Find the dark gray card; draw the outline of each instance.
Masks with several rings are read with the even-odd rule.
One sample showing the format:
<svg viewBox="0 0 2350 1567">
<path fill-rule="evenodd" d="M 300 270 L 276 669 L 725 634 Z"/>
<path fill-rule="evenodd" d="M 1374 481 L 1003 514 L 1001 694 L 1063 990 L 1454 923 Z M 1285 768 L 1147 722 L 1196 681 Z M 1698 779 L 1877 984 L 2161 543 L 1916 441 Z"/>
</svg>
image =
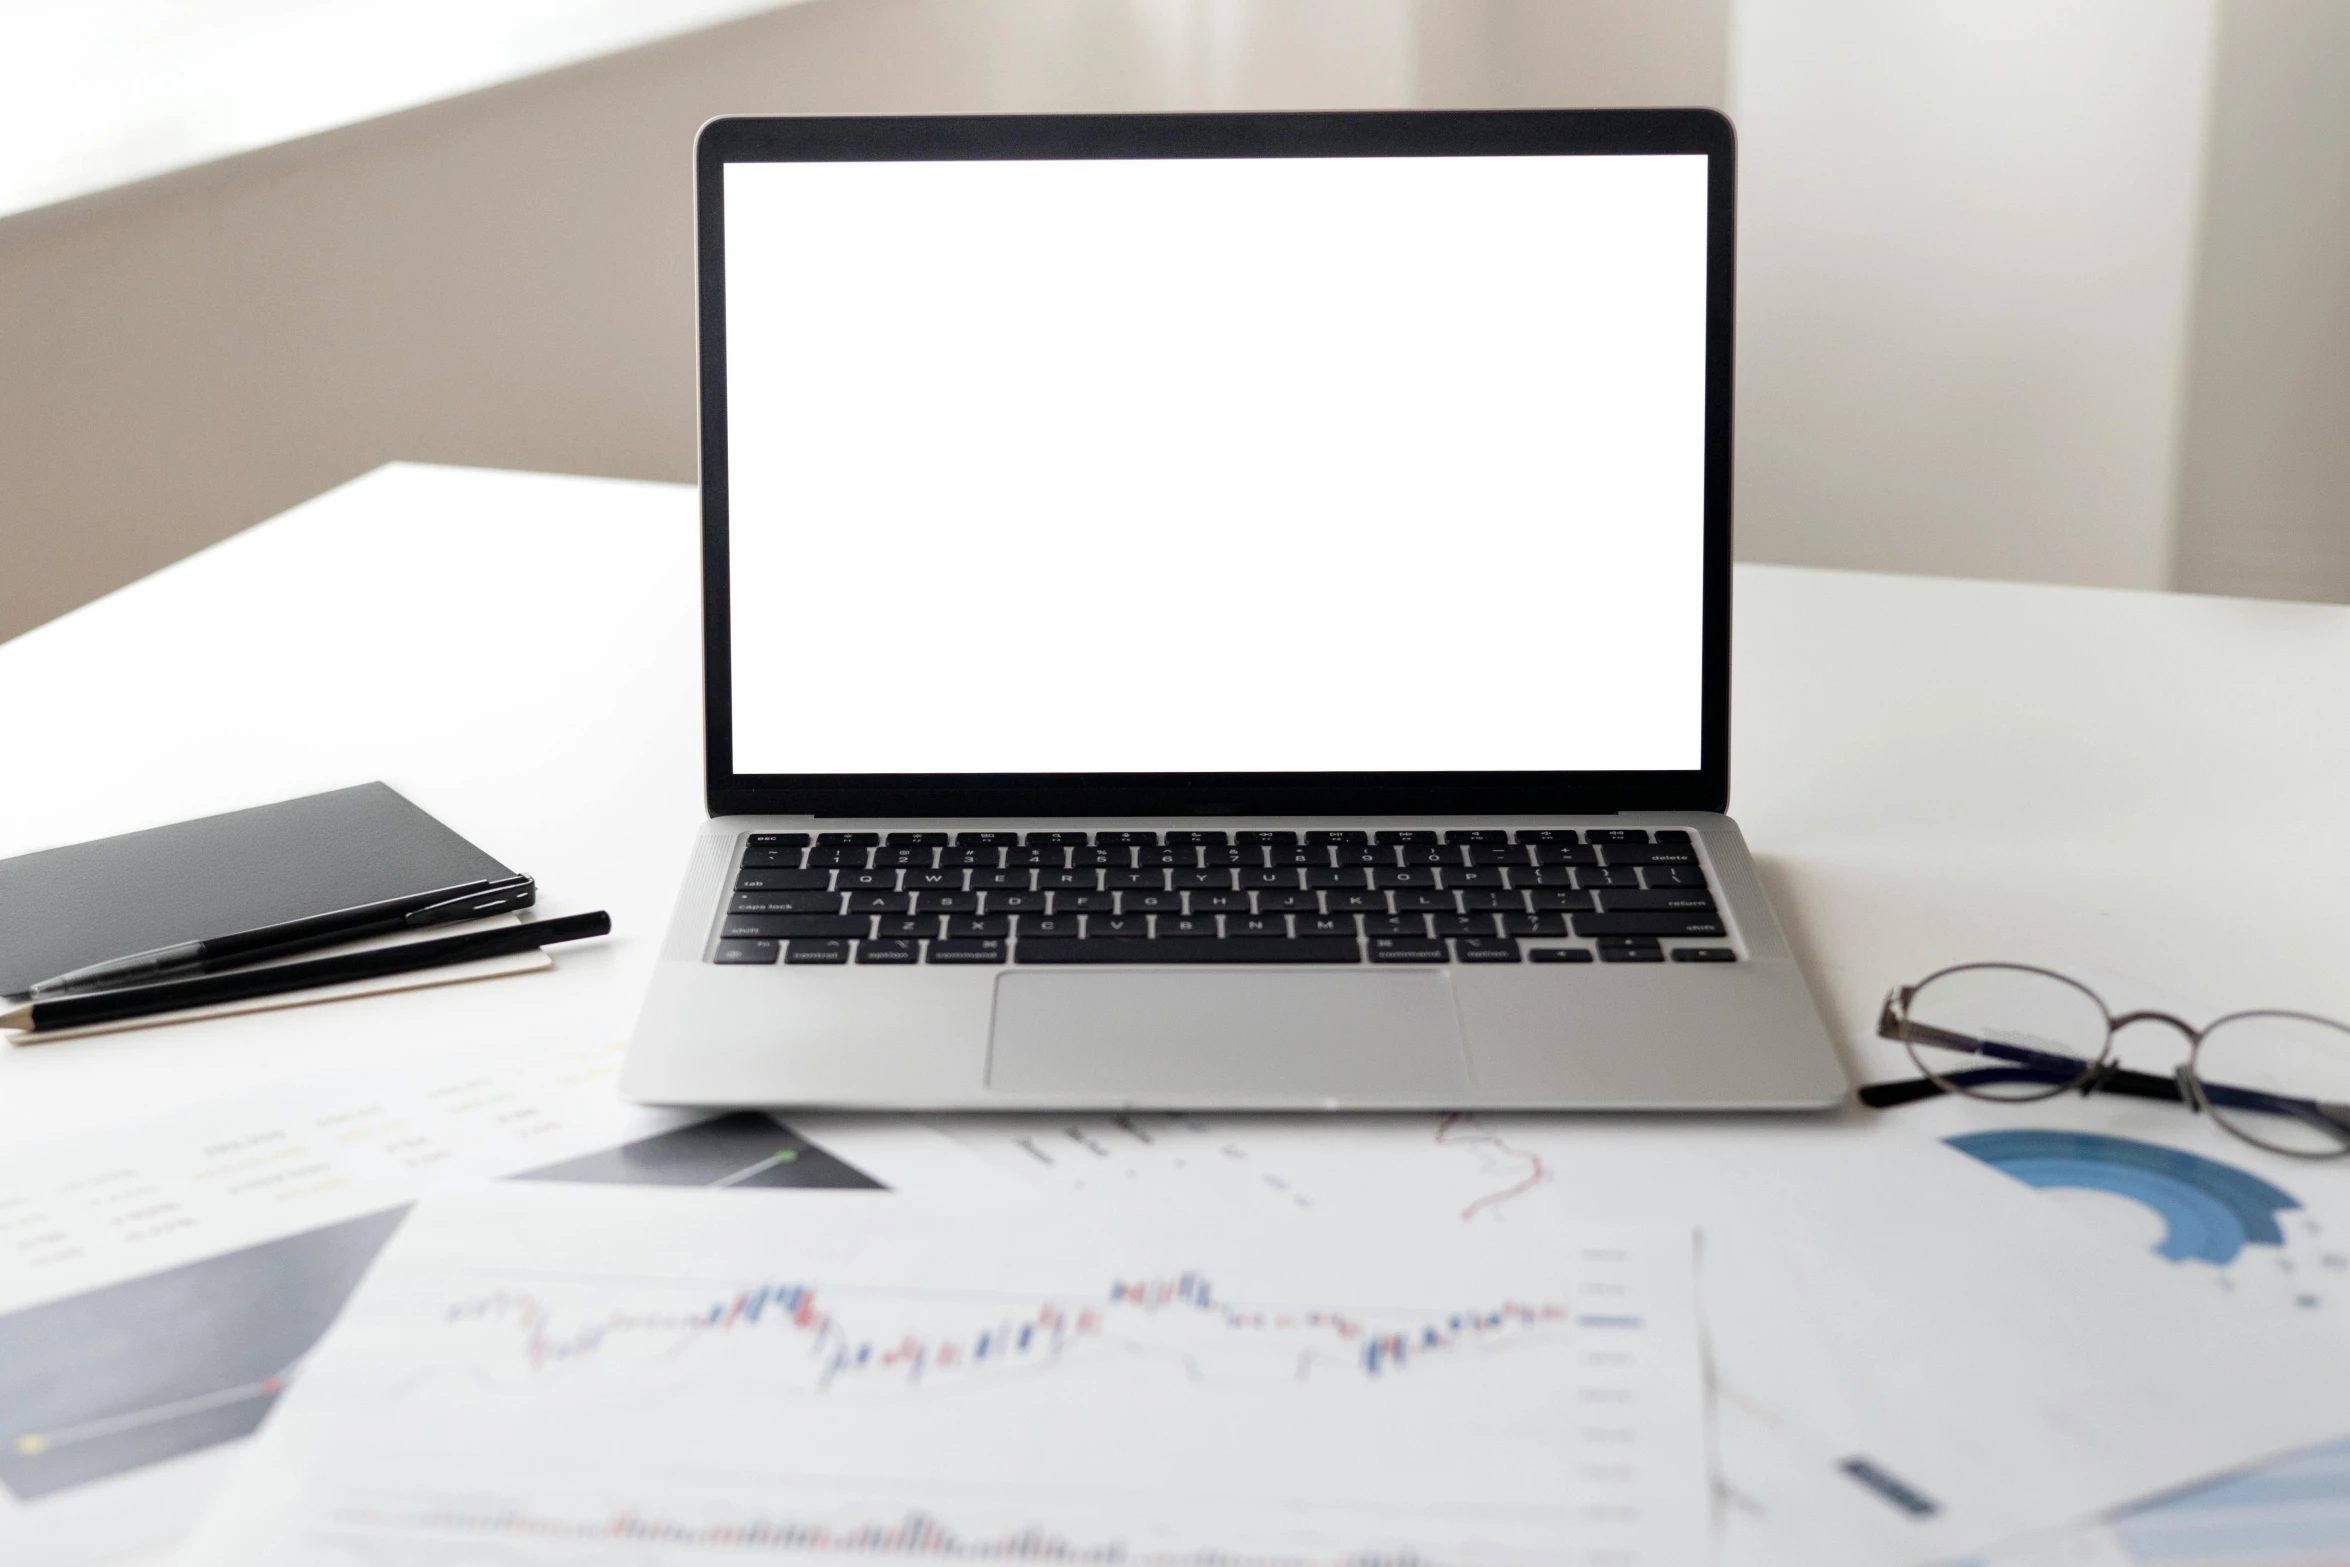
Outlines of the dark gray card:
<svg viewBox="0 0 2350 1567">
<path fill-rule="evenodd" d="M 0 994 L 21 995 L 34 983 L 67 970 L 133 953 L 509 874 L 507 868 L 382 783 L 378 782 L 0 861 Z"/>
</svg>

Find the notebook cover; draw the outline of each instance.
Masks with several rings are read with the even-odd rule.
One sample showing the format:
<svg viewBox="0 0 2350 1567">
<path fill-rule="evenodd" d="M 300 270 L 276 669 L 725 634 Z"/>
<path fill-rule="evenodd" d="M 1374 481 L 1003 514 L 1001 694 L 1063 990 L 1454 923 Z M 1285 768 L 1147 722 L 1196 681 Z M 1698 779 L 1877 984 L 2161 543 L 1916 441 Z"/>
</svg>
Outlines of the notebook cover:
<svg viewBox="0 0 2350 1567">
<path fill-rule="evenodd" d="M 378 782 L 0 861 L 0 994 L 22 995 L 33 983 L 73 968 L 186 940 L 200 939 L 511 873 L 507 868 L 382 783 Z"/>
</svg>

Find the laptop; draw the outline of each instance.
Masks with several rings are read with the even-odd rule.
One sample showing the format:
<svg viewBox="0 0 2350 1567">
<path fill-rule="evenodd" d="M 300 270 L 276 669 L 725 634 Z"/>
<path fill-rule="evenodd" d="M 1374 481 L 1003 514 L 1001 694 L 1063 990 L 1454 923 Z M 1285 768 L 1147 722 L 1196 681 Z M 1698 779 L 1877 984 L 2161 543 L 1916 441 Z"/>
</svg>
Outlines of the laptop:
<svg viewBox="0 0 2350 1567">
<path fill-rule="evenodd" d="M 965 1110 L 1064 1108 L 1726 1110 L 1828 1107 L 1848 1082 L 1725 806 L 1728 800 L 1734 133 L 1705 110 L 717 119 L 697 141 L 707 821 L 694 845 L 623 1073 L 629 1096 L 667 1104 Z"/>
</svg>

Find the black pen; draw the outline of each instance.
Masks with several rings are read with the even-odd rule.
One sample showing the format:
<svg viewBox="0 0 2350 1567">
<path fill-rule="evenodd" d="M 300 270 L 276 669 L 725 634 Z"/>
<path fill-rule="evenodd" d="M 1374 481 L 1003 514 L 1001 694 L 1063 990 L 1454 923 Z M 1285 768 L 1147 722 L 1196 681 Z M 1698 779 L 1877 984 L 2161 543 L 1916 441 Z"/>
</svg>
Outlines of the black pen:
<svg viewBox="0 0 2350 1567">
<path fill-rule="evenodd" d="M 530 906 L 535 900 L 535 883 L 528 875 L 517 874 L 474 881 L 200 940 L 183 942 L 82 967 L 31 985 L 29 994 L 37 999 L 63 992 L 121 985 L 168 974 L 212 972 L 387 932 L 476 918 Z"/>
<path fill-rule="evenodd" d="M 37 1033 L 355 981 L 514 954 L 551 944 L 607 934 L 612 926 L 608 912 L 597 911 L 286 964 L 257 967 L 35 1001 L 0 1014 L 0 1028 Z"/>
</svg>

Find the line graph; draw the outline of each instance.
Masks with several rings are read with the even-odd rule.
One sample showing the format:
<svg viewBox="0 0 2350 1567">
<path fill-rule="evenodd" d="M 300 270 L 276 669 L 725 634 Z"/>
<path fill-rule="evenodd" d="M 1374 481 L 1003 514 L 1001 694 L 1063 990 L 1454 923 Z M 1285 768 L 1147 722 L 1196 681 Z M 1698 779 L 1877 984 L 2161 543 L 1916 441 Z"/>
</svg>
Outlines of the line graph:
<svg viewBox="0 0 2350 1567">
<path fill-rule="evenodd" d="M 1477 1197 L 1462 1209 L 1458 1217 L 1464 1222 L 1472 1221 L 1480 1212 L 1490 1212 L 1537 1187 L 1549 1177 L 1540 1155 L 1514 1146 L 1464 1112 L 1453 1112 L 1441 1117 L 1433 1138 L 1438 1147 L 1464 1147 L 1481 1149 L 1524 1166 L 1524 1173 L 1512 1184 Z"/>
<path fill-rule="evenodd" d="M 504 1324 L 518 1333 L 517 1359 L 532 1373 L 594 1357 L 617 1341 L 652 1338 L 657 1352 L 672 1353 L 698 1339 L 766 1332 L 799 1341 L 820 1391 L 852 1379 L 890 1381 L 911 1389 L 940 1376 L 1055 1365 L 1085 1342 L 1116 1340 L 1125 1347 L 1164 1350 L 1184 1357 L 1194 1376 L 1210 1375 L 1196 1354 L 1220 1336 L 1244 1348 L 1266 1347 L 1291 1360 L 1300 1378 L 1324 1362 L 1349 1365 L 1366 1378 L 1390 1377 L 1425 1357 L 1568 1324 L 1574 1317 L 1565 1303 L 1508 1301 L 1466 1310 L 1371 1313 L 1343 1308 L 1225 1302 L 1204 1272 L 1186 1271 L 1165 1276 L 1112 1280 L 1097 1296 L 1032 1299 L 1009 1293 L 825 1289 L 811 1282 L 752 1282 L 695 1305 L 661 1309 L 626 1306 L 572 1319 L 536 1291 L 498 1289 L 448 1305 L 444 1319 L 451 1324 Z M 954 1326 L 877 1331 L 858 1325 L 857 1317 L 905 1317 L 910 1307 L 920 1316 L 961 1318 Z M 1147 1326 L 1171 1315 L 1208 1334 L 1150 1334 Z M 1637 1327 L 1637 1318 L 1614 1314 L 1580 1319 L 1587 1328 Z"/>
</svg>

